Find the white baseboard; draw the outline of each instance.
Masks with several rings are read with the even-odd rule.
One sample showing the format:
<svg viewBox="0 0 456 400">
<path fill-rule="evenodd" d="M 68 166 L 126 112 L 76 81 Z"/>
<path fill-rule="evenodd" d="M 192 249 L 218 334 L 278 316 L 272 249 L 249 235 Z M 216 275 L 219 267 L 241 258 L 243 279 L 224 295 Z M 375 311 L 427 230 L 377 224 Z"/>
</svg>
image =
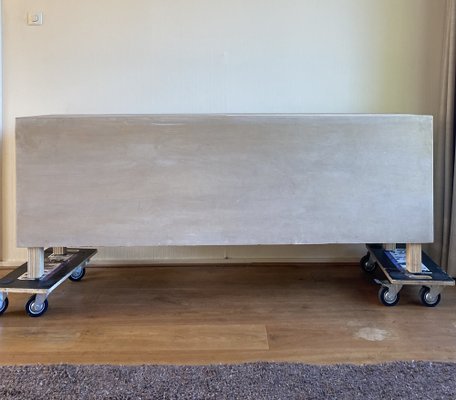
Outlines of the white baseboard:
<svg viewBox="0 0 456 400">
<path fill-rule="evenodd" d="M 13 261 L 0 261 L 0 269 L 11 269 L 16 268 L 20 266 L 25 262 L 23 261 L 11 260 Z"/>
<path fill-rule="evenodd" d="M 183 258 L 170 259 L 95 259 L 91 261 L 90 265 L 104 267 L 117 266 L 141 266 L 184 265 L 193 265 L 197 264 L 208 265 L 223 265 L 246 264 L 294 264 L 317 263 L 357 263 L 360 258 L 348 257 L 326 257 L 310 258 L 237 258 L 215 259 L 181 259 Z M 24 260 L 0 261 L 0 269 L 8 269 L 17 268 L 25 262 Z"/>
<path fill-rule="evenodd" d="M 93 260 L 90 265 L 97 266 L 119 266 L 126 265 L 130 266 L 141 265 L 193 265 L 197 264 L 210 265 L 222 265 L 245 264 L 289 264 L 322 263 L 355 263 L 359 262 L 359 258 L 349 257 L 351 258 L 341 258 L 337 259 L 331 258 L 317 258 L 295 259 L 291 258 L 285 259 L 275 259 L 271 258 L 263 259 L 257 258 L 259 259 L 168 259 L 140 260 L 136 259 L 128 260 Z"/>
</svg>

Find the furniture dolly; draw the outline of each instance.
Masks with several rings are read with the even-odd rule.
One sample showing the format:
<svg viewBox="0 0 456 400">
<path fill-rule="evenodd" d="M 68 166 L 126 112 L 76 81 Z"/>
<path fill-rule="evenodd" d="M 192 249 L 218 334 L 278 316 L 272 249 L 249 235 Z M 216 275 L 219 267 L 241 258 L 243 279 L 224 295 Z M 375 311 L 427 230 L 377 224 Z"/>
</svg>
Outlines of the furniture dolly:
<svg viewBox="0 0 456 400">
<path fill-rule="evenodd" d="M 361 267 L 365 272 L 372 273 L 379 267 L 386 278 L 386 280 L 375 279 L 375 282 L 381 285 L 378 294 L 379 299 L 382 304 L 386 306 L 394 306 L 399 302 L 401 289 L 405 286 L 421 286 L 419 293 L 419 298 L 422 304 L 428 307 L 434 307 L 439 304 L 441 297 L 441 293 L 445 286 L 455 286 L 455 281 L 439 268 L 439 267 L 426 253 L 422 252 L 421 256 L 422 266 L 419 272 L 412 273 L 407 270 L 407 264 L 402 262 L 403 254 L 406 254 L 406 248 L 403 244 L 396 247 L 391 245 L 387 246 L 370 244 L 366 245 L 368 250 L 367 254 L 361 258 L 360 263 Z M 399 257 L 395 256 L 399 253 Z"/>
<path fill-rule="evenodd" d="M 368 243 L 369 254 L 360 261 L 364 270 L 371 270 L 378 264 L 388 279 L 381 281 L 380 298 L 385 305 L 396 305 L 402 285 L 423 285 L 421 299 L 425 305 L 437 305 L 443 287 L 455 283 L 421 252 L 421 244 L 433 242 L 432 117 L 416 115 L 298 114 L 197 114 L 193 115 L 62 115 L 16 118 L 17 246 L 28 248 L 28 262 L 0 280 L 0 314 L 8 307 L 8 293 L 25 292 L 34 294 L 25 307 L 30 316 L 39 316 L 46 312 L 48 295 L 68 278 L 74 280 L 82 279 L 86 265 L 99 247 L 138 246 L 260 245 L 352 243 Z M 401 250 L 391 252 L 396 243 L 405 243 L 402 261 L 394 259 Z"/>
</svg>

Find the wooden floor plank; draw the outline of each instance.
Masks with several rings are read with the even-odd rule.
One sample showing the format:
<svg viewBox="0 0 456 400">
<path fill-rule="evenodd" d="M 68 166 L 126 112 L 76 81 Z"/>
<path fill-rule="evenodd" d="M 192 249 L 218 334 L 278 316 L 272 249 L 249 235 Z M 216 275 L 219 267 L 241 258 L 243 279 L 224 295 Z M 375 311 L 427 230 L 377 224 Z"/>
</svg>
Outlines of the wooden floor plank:
<svg viewBox="0 0 456 400">
<path fill-rule="evenodd" d="M 13 347 L 18 340 L 25 344 L 21 351 L 25 353 L 30 353 L 47 351 L 51 352 L 56 350 L 60 353 L 80 348 L 90 352 L 116 352 L 128 345 L 129 351 L 138 353 L 151 350 L 168 351 L 227 351 L 268 350 L 268 345 L 266 329 L 264 325 L 251 325 L 247 324 L 229 325 L 180 325 L 166 325 L 132 324 L 127 322 L 123 324 L 97 325 L 86 326 L 82 329 L 76 326 L 71 330 L 63 326 L 17 327 L 4 328 L 0 337 L 0 353 L 8 351 Z"/>
</svg>

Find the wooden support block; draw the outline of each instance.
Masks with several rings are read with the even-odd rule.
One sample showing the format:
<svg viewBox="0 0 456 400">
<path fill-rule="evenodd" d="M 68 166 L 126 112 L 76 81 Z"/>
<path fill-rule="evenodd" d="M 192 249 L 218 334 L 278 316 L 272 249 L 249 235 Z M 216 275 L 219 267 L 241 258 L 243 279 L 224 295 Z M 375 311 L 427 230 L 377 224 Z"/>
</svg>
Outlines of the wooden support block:
<svg viewBox="0 0 456 400">
<path fill-rule="evenodd" d="M 406 248 L 406 268 L 408 272 L 413 273 L 422 273 L 422 268 L 421 266 L 422 262 L 422 253 L 421 244 L 412 243 L 407 243 Z"/>
<path fill-rule="evenodd" d="M 388 251 L 392 251 L 396 250 L 396 243 L 384 243 L 383 246 L 384 250 Z"/>
<path fill-rule="evenodd" d="M 44 274 L 44 248 L 40 247 L 28 247 L 28 257 L 27 272 L 28 278 L 33 279 L 37 279 L 41 278 Z"/>
<path fill-rule="evenodd" d="M 65 247 L 53 247 L 53 254 L 56 255 L 65 255 L 67 252 L 67 248 Z"/>
</svg>

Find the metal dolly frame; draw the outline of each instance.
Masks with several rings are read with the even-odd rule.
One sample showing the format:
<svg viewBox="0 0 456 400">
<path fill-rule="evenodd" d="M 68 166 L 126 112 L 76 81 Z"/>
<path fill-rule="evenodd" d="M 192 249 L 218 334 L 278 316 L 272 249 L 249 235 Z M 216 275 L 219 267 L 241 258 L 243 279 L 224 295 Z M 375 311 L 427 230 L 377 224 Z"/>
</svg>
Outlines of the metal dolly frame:
<svg viewBox="0 0 456 400">
<path fill-rule="evenodd" d="M 85 268 L 93 256 L 97 253 L 97 249 L 77 248 L 60 248 L 49 248 L 42 251 L 42 256 L 39 261 L 39 267 L 43 272 L 39 278 L 31 277 L 30 258 L 29 262 L 25 263 L 0 279 L 0 315 L 4 313 L 8 307 L 9 302 L 8 297 L 8 293 L 28 293 L 33 294 L 25 306 L 25 310 L 30 317 L 38 317 L 42 315 L 47 311 L 48 305 L 48 296 L 59 286 L 68 279 L 75 281 L 79 281 L 85 276 Z"/>
<path fill-rule="evenodd" d="M 379 267 L 387 279 L 385 280 L 374 279 L 376 283 L 381 285 L 378 294 L 379 299 L 382 304 L 386 306 L 394 306 L 399 302 L 401 289 L 405 286 L 421 286 L 419 294 L 419 299 L 424 306 L 430 307 L 434 307 L 438 305 L 441 299 L 441 293 L 446 286 L 454 286 L 456 281 L 447 274 L 424 252 L 421 252 L 422 262 L 429 272 L 413 273 L 409 272 L 405 269 L 399 268 L 388 256 L 384 247 L 378 244 L 366 244 L 368 252 L 360 261 L 360 266 L 365 272 L 372 273 Z M 398 245 L 397 248 L 401 249 L 405 248 L 405 245 Z"/>
</svg>

